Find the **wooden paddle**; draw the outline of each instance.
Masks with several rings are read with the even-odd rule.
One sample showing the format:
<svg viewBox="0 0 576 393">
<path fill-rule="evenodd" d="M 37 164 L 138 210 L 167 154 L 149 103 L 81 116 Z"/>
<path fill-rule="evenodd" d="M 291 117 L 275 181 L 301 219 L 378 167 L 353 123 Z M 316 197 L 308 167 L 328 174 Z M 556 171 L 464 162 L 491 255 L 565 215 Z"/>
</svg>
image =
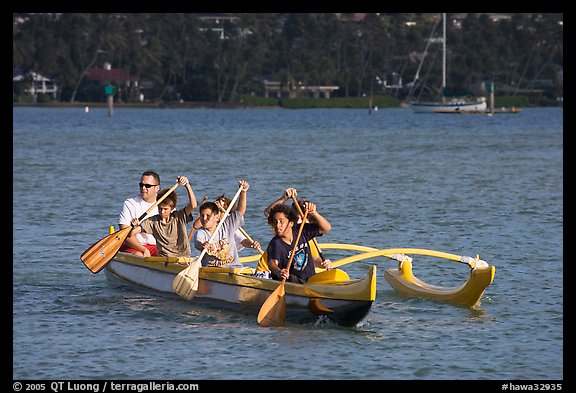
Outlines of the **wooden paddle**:
<svg viewBox="0 0 576 393">
<path fill-rule="evenodd" d="M 257 320 L 260 326 L 268 327 L 269 326 L 280 326 L 284 322 L 286 315 L 285 283 L 286 279 L 282 278 L 281 284 L 277 287 L 262 305 L 258 315 Z M 292 262 L 294 258 L 297 246 L 305 224 L 308 213 L 307 209 L 304 215 L 296 237 L 288 263 L 286 268 L 289 273 Z"/>
<path fill-rule="evenodd" d="M 313 242 L 317 249 L 320 257 L 321 257 L 322 261 L 325 261 L 325 258 L 321 249 L 318 243 L 316 238 L 312 238 Z M 301 217 L 305 216 L 295 196 L 293 194 L 292 198 L 295 205 Z"/>
<path fill-rule="evenodd" d="M 185 269 L 180 272 L 174 279 L 172 283 L 172 288 L 178 295 L 187 300 L 192 300 L 198 287 L 198 277 L 202 259 L 208 250 L 204 247 L 198 258 L 194 261 Z M 238 198 L 242 190 L 242 186 L 240 186 L 238 190 L 217 226 L 215 230 L 210 237 L 208 242 L 211 243 L 214 239 L 222 226 L 226 218 L 232 209 L 235 202 Z"/>
<path fill-rule="evenodd" d="M 129 226 L 111 234 L 95 243 L 85 251 L 82 254 L 80 258 L 87 268 L 93 273 L 97 273 L 103 269 L 114 257 L 117 253 L 127 237 L 130 231 L 133 227 Z M 179 186 L 179 181 L 159 199 L 144 213 L 138 218 L 139 221 L 143 220 L 147 215 L 149 213 L 171 193 Z"/>
</svg>

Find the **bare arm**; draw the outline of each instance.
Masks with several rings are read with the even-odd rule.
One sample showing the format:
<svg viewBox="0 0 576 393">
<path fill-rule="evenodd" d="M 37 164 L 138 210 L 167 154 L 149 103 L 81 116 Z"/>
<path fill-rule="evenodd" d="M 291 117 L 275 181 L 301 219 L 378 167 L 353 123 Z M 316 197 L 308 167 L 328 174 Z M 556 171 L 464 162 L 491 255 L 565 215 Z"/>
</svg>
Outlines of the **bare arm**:
<svg viewBox="0 0 576 393">
<path fill-rule="evenodd" d="M 313 258 L 314 266 L 319 268 L 330 269 L 332 263 L 330 259 L 321 260 L 323 259 L 319 256 L 315 258 Z"/>
<path fill-rule="evenodd" d="M 255 249 L 259 251 L 263 252 L 261 249 L 261 245 L 257 241 L 253 241 L 253 242 L 246 238 L 245 238 L 239 243 L 246 248 L 251 248 Z"/>
<path fill-rule="evenodd" d="M 283 278 L 288 279 L 289 277 L 289 273 L 287 269 L 281 269 L 278 265 L 278 261 L 274 259 L 270 260 L 269 258 L 268 262 L 268 266 L 272 274 L 273 274 L 280 277 L 281 280 Z"/>
<path fill-rule="evenodd" d="M 138 218 L 134 218 L 133 220 L 132 218 L 132 228 L 129 233 L 128 236 L 128 238 L 134 238 L 135 240 L 135 237 L 137 234 L 142 232 Z M 137 242 L 140 244 L 138 241 Z"/>
<path fill-rule="evenodd" d="M 265 217 L 268 217 L 270 214 L 270 210 L 275 206 L 279 204 L 283 204 L 285 202 L 293 196 L 295 197 L 297 194 L 297 190 L 294 188 L 287 188 L 284 192 L 282 196 L 278 199 L 270 204 L 265 210 L 264 213 Z"/>
<path fill-rule="evenodd" d="M 239 215 L 244 216 L 246 209 L 247 202 L 246 201 L 246 193 L 250 186 L 249 183 L 243 180 L 240 180 L 239 184 L 242 189 L 238 199 L 237 209 L 236 210 L 241 214 Z"/>
<path fill-rule="evenodd" d="M 305 202 L 305 207 L 309 212 L 308 217 L 311 217 L 318 225 L 320 234 L 323 234 L 331 230 L 331 225 L 328 220 L 319 213 L 318 212 L 315 204 L 310 201 Z"/>
<path fill-rule="evenodd" d="M 184 208 L 185 210 L 186 215 L 187 215 L 191 214 L 193 210 L 197 207 L 197 201 L 194 193 L 190 185 L 188 178 L 184 176 L 180 176 L 179 175 L 178 180 L 180 184 L 185 186 L 188 194 L 189 200 L 189 204 Z"/>
</svg>

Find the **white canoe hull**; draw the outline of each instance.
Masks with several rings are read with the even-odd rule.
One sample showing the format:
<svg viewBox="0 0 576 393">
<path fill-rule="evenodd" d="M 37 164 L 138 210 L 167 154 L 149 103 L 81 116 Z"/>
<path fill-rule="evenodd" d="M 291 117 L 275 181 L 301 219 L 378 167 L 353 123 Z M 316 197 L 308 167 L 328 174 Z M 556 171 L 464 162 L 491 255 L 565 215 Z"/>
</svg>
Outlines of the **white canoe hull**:
<svg viewBox="0 0 576 393">
<path fill-rule="evenodd" d="M 366 278 L 331 285 L 326 283 L 312 284 L 300 284 L 286 283 L 287 319 L 299 323 L 313 321 L 324 315 L 334 322 L 342 326 L 353 327 L 366 317 L 375 298 L 376 276 L 376 267 L 372 266 Z M 191 303 L 215 303 L 226 308 L 241 311 L 248 310 L 257 311 L 281 282 L 237 273 L 229 273 L 228 269 L 202 268 L 200 274 L 198 289 Z M 148 263 L 141 258 L 120 253 L 106 266 L 105 273 L 110 280 L 176 296 L 171 284 L 180 268 L 169 263 L 165 268 L 163 263 Z"/>
</svg>

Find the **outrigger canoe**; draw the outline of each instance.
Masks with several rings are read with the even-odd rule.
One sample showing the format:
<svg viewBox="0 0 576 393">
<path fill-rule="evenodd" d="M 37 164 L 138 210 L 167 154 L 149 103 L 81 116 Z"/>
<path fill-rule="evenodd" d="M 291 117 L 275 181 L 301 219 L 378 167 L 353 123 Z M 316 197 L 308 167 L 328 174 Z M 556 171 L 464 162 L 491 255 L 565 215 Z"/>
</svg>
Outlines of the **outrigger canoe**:
<svg viewBox="0 0 576 393">
<path fill-rule="evenodd" d="M 297 323 L 313 322 L 321 318 L 327 318 L 340 326 L 349 327 L 355 326 L 367 316 L 376 297 L 376 266 L 371 266 L 366 276 L 360 279 L 349 279 L 348 275 L 338 269 L 325 274 L 319 273 L 304 284 L 286 283 L 286 321 Z M 257 315 L 260 308 L 273 291 L 280 285 L 280 281 L 253 276 L 253 269 L 248 267 L 239 268 L 201 267 L 199 273 L 198 289 L 192 302 L 197 303 L 207 302 L 232 309 Z M 175 276 L 187 266 L 195 258 L 157 257 L 143 257 L 119 251 L 105 268 L 106 275 L 110 279 L 169 294 L 175 294 L 172 285 Z M 338 271 L 344 274 L 333 274 Z"/>
<path fill-rule="evenodd" d="M 316 269 L 317 273 L 305 284 L 286 283 L 286 320 L 300 323 L 311 322 L 325 317 L 342 326 L 353 327 L 366 318 L 376 297 L 376 266 L 371 265 L 366 276 L 360 279 L 352 279 L 338 266 L 378 257 L 384 257 L 398 261 L 398 267 L 385 270 L 384 277 L 394 290 L 405 296 L 426 298 L 476 308 L 486 289 L 494 280 L 495 268 L 479 258 L 475 258 L 431 250 L 412 248 L 395 248 L 383 249 L 343 243 L 322 243 L 322 249 L 329 249 L 355 251 L 359 253 L 332 262 L 332 270 Z M 238 268 L 204 267 L 199 270 L 199 284 L 193 302 L 210 302 L 238 311 L 246 311 L 255 315 L 274 290 L 281 284 L 277 281 L 253 276 L 254 269 L 248 267 Z M 173 286 L 173 279 L 192 262 L 195 258 L 142 257 L 118 251 L 105 267 L 106 276 L 110 279 L 176 296 Z M 470 267 L 468 279 L 460 287 L 445 287 L 429 284 L 415 277 L 412 270 L 412 258 L 408 255 L 418 255 L 456 261 Z M 259 254 L 240 258 L 243 263 L 255 262 L 265 257 Z M 311 243 L 313 255 L 318 255 L 318 249 Z M 110 235 L 115 232 L 111 226 Z"/>
</svg>

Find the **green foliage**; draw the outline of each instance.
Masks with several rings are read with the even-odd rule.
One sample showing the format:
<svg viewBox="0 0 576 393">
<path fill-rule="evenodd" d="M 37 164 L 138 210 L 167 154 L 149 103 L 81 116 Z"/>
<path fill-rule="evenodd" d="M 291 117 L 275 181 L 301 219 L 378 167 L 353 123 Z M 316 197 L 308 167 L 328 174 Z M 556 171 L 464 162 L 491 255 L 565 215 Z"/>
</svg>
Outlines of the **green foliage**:
<svg viewBox="0 0 576 393">
<path fill-rule="evenodd" d="M 251 107 L 270 107 L 279 105 L 279 100 L 274 98 L 270 98 L 253 95 L 242 95 L 241 100 L 242 104 Z"/>
<path fill-rule="evenodd" d="M 527 96 L 496 96 L 494 99 L 494 107 L 523 107 L 530 106 L 529 100 Z"/>
<path fill-rule="evenodd" d="M 271 107 L 278 106 L 289 109 L 312 108 L 368 108 L 370 103 L 368 97 L 333 97 L 328 99 L 322 98 L 281 98 L 283 99 L 261 97 L 253 95 L 243 95 L 241 98 L 241 103 L 246 106 L 253 107 Z M 400 107 L 400 100 L 391 96 L 374 96 L 372 102 L 372 107 L 385 108 L 396 107 Z"/>
<path fill-rule="evenodd" d="M 123 88 L 122 101 L 135 102 L 141 91 L 149 102 L 207 101 L 237 103 L 242 99 L 257 105 L 270 105 L 271 101 L 247 97 L 253 95 L 264 97 L 264 79 L 280 82 L 284 89 L 294 89 L 298 86 L 338 86 L 339 90 L 329 100 L 300 98 L 295 101 L 281 99 L 285 107 L 308 105 L 367 107 L 360 97 L 374 95 L 374 107 L 394 106 L 407 95 L 409 89 L 385 90 L 382 82 L 393 73 L 400 75 L 405 85 L 413 80 L 428 38 L 439 15 L 424 13 L 392 13 L 366 14 L 365 19 L 355 20 L 348 13 L 339 19 L 334 13 L 251 13 L 221 14 L 226 20 L 216 23 L 205 18 L 208 14 L 183 13 L 13 13 L 13 66 L 25 72 L 34 71 L 53 79 L 59 87 L 59 101 L 103 101 L 102 88 L 86 78 L 86 70 L 100 68 L 106 63 L 138 79 L 140 85 Z M 485 14 L 469 14 L 450 25 L 448 35 L 448 78 L 450 90 L 467 90 L 487 80 L 494 80 L 497 86 L 510 86 L 531 90 L 536 80 L 551 80 L 555 83 L 547 92 L 530 100 L 552 102 L 563 93 L 562 81 L 557 81 L 557 72 L 563 70 L 563 14 L 511 14 L 509 19 L 494 22 Z M 422 90 L 433 91 L 439 89 L 440 67 L 440 45 L 431 44 L 427 58 L 431 61 L 421 69 L 418 85 Z M 376 102 L 388 93 L 393 94 L 396 101 Z M 456 21 L 456 14 L 448 14 L 451 21 Z"/>
<path fill-rule="evenodd" d="M 13 101 L 14 103 L 25 104 L 33 104 L 34 102 L 34 97 L 31 95 L 21 95 L 16 97 L 15 97 Z"/>
<path fill-rule="evenodd" d="M 334 97 L 327 99 L 305 98 L 282 99 L 280 105 L 285 108 L 295 109 L 304 108 L 369 108 L 370 100 L 366 97 Z M 375 96 L 372 101 L 372 108 L 376 107 L 381 108 L 400 107 L 400 101 L 394 97 L 388 96 Z"/>
<path fill-rule="evenodd" d="M 47 94 L 42 93 L 38 93 L 37 98 L 37 103 L 47 103 L 51 102 L 51 96 Z"/>
</svg>

